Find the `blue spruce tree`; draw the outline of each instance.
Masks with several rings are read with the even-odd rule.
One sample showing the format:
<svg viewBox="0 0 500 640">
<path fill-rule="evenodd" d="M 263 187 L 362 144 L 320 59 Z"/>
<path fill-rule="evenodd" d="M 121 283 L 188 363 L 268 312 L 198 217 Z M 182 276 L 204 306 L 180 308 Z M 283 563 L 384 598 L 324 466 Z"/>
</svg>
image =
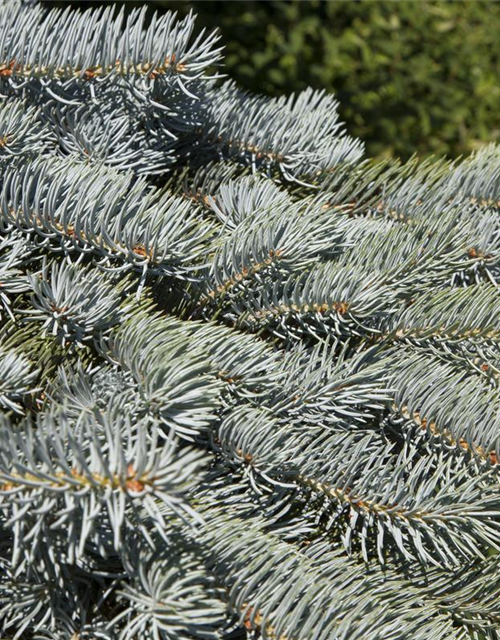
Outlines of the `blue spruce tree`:
<svg viewBox="0 0 500 640">
<path fill-rule="evenodd" d="M 223 78 L 217 35 L 196 32 L 193 15 L 179 21 L 169 12 L 146 24 L 145 11 L 45 9 L 37 4 L 5 0 L 0 7 L 0 629 L 5 638 L 20 640 L 225 640 L 248 637 L 269 640 L 478 640 L 500 638 L 500 291 L 500 150 L 489 146 L 463 162 L 374 162 L 363 157 L 363 145 L 343 132 L 333 96 L 313 90 L 278 99 L 250 95 Z"/>
</svg>

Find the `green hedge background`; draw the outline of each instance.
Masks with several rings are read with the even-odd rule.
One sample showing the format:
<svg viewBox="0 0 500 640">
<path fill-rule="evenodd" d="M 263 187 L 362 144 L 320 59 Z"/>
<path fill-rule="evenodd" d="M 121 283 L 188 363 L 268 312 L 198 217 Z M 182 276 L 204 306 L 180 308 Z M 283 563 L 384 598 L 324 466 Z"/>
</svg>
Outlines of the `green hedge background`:
<svg viewBox="0 0 500 640">
<path fill-rule="evenodd" d="M 341 0 L 191 1 L 151 0 L 147 2 L 126 2 L 127 9 L 146 4 L 151 11 L 173 9 L 183 15 L 192 9 L 199 17 L 199 24 L 211 29 L 219 26 L 226 51 L 226 73 L 252 91 L 274 95 L 300 90 L 309 85 L 335 92 L 340 102 L 340 111 L 350 133 L 364 139 L 369 155 L 410 157 L 414 152 L 423 157 L 432 154 L 455 156 L 468 153 L 487 141 L 500 141 L 500 3 L 486 0 L 453 1 L 447 0 Z M 77 6 L 103 5 L 107 2 L 70 2 Z M 63 1 L 45 3 L 54 6 L 68 5 Z"/>
</svg>

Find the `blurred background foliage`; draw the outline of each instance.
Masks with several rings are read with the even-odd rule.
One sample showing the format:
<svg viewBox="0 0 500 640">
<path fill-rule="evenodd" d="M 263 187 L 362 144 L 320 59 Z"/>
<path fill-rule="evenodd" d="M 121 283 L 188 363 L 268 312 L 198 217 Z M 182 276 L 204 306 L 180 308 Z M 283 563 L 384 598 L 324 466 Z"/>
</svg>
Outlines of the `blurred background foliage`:
<svg viewBox="0 0 500 640">
<path fill-rule="evenodd" d="M 251 91 L 273 95 L 300 91 L 309 85 L 334 92 L 340 102 L 340 111 L 350 133 L 363 139 L 371 156 L 447 155 L 453 157 L 467 153 L 488 141 L 500 141 L 500 4 L 492 0 L 376 0 L 225 0 L 150 0 L 146 2 L 128 1 L 125 8 L 147 5 L 150 11 L 173 9 L 183 15 L 191 10 L 198 14 L 200 27 L 219 28 L 226 48 L 225 72 Z M 45 3 L 52 6 L 104 6 L 106 2 L 83 2 L 59 0 Z"/>
</svg>

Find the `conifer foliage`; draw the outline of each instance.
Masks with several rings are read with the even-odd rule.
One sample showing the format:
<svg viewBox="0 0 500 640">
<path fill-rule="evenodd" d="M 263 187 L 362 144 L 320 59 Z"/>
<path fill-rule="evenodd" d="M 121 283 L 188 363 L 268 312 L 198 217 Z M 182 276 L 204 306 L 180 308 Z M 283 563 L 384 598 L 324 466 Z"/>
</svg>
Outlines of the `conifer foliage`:
<svg viewBox="0 0 500 640">
<path fill-rule="evenodd" d="M 226 640 L 245 637 L 272 640 L 463 640 L 500 638 L 500 288 L 500 151 L 492 146 L 461 162 L 373 162 L 363 157 L 363 145 L 343 132 L 332 96 L 312 90 L 278 100 L 248 94 L 223 79 L 217 35 L 197 32 L 194 17 L 157 16 L 147 25 L 143 11 L 46 9 L 36 4 L 5 0 L 0 8 L 0 624 L 2 637 L 23 640 Z"/>
</svg>

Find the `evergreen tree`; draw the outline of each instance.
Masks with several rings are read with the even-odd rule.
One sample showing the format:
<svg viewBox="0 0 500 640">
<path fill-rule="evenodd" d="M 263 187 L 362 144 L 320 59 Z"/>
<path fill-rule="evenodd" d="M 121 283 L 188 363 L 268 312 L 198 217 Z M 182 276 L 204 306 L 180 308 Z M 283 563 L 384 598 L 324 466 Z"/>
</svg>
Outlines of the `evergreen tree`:
<svg viewBox="0 0 500 640">
<path fill-rule="evenodd" d="M 4 638 L 25 640 L 179 640 L 256 637 L 272 640 L 462 640 L 500 637 L 500 465 L 500 150 L 491 146 L 462 162 L 373 162 L 363 157 L 362 143 L 347 136 L 337 118 L 335 98 L 315 90 L 280 99 L 251 95 L 219 77 L 221 55 L 216 35 L 195 32 L 193 15 L 179 21 L 169 13 L 145 23 L 145 12 L 50 10 L 36 4 L 6 0 L 0 7 L 0 561 L 0 628 Z"/>
</svg>

